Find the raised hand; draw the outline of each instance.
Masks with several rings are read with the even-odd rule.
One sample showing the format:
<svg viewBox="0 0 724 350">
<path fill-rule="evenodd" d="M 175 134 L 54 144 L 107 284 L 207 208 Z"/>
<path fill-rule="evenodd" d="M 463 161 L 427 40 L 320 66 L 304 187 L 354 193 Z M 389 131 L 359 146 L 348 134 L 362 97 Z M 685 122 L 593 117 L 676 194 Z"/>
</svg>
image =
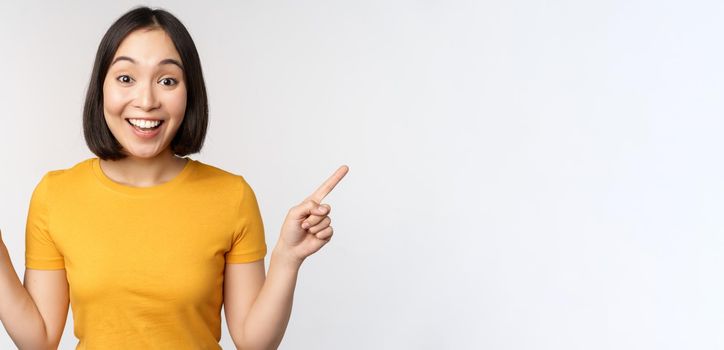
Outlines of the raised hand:
<svg viewBox="0 0 724 350">
<path fill-rule="evenodd" d="M 290 209 L 282 226 L 279 240 L 276 247 L 287 256 L 292 258 L 300 263 L 307 257 L 318 251 L 322 247 L 331 240 L 333 232 L 329 215 L 331 211 L 331 205 L 320 203 L 324 199 L 348 172 L 349 168 L 343 165 L 315 191 L 303 201 Z"/>
</svg>

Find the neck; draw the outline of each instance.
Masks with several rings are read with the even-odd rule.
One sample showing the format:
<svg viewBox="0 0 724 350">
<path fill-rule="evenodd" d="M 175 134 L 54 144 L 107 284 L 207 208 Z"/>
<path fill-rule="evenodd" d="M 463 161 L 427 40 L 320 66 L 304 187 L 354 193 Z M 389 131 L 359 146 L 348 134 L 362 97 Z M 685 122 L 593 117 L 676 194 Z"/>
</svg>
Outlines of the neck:
<svg viewBox="0 0 724 350">
<path fill-rule="evenodd" d="M 186 164 L 187 160 L 176 156 L 169 150 L 167 152 L 163 152 L 152 158 L 142 158 L 130 155 L 120 160 L 100 160 L 100 164 L 101 168 L 106 175 L 115 182 L 134 187 L 148 187 L 155 186 L 170 181 L 181 172 Z"/>
</svg>

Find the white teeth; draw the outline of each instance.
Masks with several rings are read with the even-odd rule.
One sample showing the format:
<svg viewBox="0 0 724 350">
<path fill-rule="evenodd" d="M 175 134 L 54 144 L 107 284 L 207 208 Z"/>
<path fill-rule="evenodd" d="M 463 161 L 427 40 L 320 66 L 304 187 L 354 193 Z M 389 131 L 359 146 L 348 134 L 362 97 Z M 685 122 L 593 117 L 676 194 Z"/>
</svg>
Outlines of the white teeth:
<svg viewBox="0 0 724 350">
<path fill-rule="evenodd" d="M 157 126 L 162 122 L 160 121 L 151 121 L 139 119 L 127 119 L 131 122 L 130 123 L 136 126 L 143 128 L 152 128 Z"/>
</svg>

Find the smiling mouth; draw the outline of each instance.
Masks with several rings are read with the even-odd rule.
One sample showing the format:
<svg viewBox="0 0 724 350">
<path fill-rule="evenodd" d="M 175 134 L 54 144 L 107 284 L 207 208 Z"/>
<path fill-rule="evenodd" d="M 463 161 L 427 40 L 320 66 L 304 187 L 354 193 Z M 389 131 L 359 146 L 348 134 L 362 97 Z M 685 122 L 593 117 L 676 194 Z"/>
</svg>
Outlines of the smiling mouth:
<svg viewBox="0 0 724 350">
<path fill-rule="evenodd" d="M 141 131 L 147 131 L 154 130 L 160 128 L 161 124 L 162 126 L 164 122 L 164 120 L 160 120 L 160 124 L 159 122 L 157 126 L 146 128 L 140 126 L 134 125 L 128 118 L 124 120 L 126 120 L 128 124 L 137 129 Z"/>
</svg>

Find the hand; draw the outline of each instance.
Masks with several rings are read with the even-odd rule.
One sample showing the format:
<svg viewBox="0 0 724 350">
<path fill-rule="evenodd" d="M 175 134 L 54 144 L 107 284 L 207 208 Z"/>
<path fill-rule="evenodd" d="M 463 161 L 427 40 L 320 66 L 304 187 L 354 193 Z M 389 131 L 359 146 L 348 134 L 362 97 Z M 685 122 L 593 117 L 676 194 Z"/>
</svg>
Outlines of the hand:
<svg viewBox="0 0 724 350">
<path fill-rule="evenodd" d="M 323 246 L 330 241 L 334 231 L 330 225 L 332 219 L 328 216 L 331 211 L 331 206 L 320 203 L 348 172 L 349 168 L 343 165 L 312 194 L 299 204 L 290 209 L 282 226 L 279 240 L 276 249 L 285 255 L 300 263 L 307 257 L 318 251 Z"/>
</svg>

